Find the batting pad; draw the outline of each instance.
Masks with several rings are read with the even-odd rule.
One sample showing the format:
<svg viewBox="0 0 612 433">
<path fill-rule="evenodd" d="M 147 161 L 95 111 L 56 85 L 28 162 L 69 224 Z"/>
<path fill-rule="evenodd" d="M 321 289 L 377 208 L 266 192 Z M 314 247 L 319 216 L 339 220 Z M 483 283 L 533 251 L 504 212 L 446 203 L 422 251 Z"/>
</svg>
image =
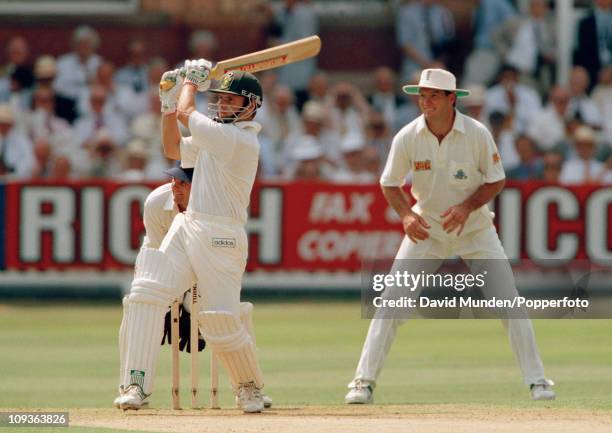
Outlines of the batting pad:
<svg viewBox="0 0 612 433">
<path fill-rule="evenodd" d="M 223 311 L 206 311 L 199 314 L 200 322 L 205 339 L 211 347 L 217 357 L 221 360 L 227 371 L 233 388 L 238 389 L 239 385 L 255 381 L 256 387 L 263 388 L 263 376 L 258 364 L 253 342 L 249 334 L 237 316 L 229 312 Z"/>
<path fill-rule="evenodd" d="M 126 337 L 127 344 L 125 350 L 125 370 L 123 374 L 123 382 L 125 386 L 135 383 L 141 386 L 145 394 L 150 394 L 153 389 L 155 372 L 160 349 L 160 342 L 163 336 L 164 316 L 167 310 L 167 303 L 163 305 L 139 302 L 130 296 L 126 325 L 127 333 Z"/>
<path fill-rule="evenodd" d="M 250 336 L 254 347 L 256 347 L 256 341 L 252 314 L 253 312 L 253 304 L 249 302 L 240 302 L 240 319 L 243 325 Z"/>
</svg>

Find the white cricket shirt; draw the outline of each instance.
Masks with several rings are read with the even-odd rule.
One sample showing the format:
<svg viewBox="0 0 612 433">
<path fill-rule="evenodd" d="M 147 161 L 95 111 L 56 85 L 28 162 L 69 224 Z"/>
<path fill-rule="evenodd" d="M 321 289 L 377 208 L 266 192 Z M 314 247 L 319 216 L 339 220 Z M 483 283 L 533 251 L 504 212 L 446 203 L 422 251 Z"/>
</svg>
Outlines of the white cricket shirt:
<svg viewBox="0 0 612 433">
<path fill-rule="evenodd" d="M 189 126 L 192 136 L 181 138 L 180 151 L 182 159 L 190 158 L 196 160 L 189 203 L 187 210 L 199 213 L 231 218 L 246 225 L 247 213 L 251 191 L 257 171 L 260 146 L 257 135 L 261 128 L 257 122 L 246 121 L 229 124 L 219 123 L 194 110 L 189 119 Z"/>
<path fill-rule="evenodd" d="M 179 211 L 173 200 L 172 187 L 172 183 L 166 183 L 157 188 L 150 193 L 145 200 L 143 220 L 146 231 L 145 237 L 143 241 L 143 247 L 158 249 L 164 237 L 168 231 L 174 218 L 179 212 Z"/>
<path fill-rule="evenodd" d="M 434 229 L 440 229 L 443 219 L 439 216 L 450 207 L 459 204 L 469 197 L 483 184 L 496 182 L 505 178 L 504 172 L 497 148 L 490 133 L 483 124 L 456 111 L 455 121 L 451 130 L 440 143 L 435 136 L 427 127 L 424 116 L 420 116 L 400 130 L 394 137 L 390 151 L 380 182 L 384 186 L 403 186 L 407 175 L 412 172 L 412 184 L 411 193 L 417 201 L 412 210 L 425 217 Z M 470 214 L 463 233 L 466 233 L 492 223 L 492 214 L 486 205 Z"/>
</svg>

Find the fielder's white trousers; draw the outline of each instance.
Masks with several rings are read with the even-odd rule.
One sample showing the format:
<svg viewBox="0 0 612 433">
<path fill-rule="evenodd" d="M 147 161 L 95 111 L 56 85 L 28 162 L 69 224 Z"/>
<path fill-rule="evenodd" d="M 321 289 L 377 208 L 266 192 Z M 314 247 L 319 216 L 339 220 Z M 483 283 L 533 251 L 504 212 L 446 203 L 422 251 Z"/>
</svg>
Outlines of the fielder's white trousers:
<svg viewBox="0 0 612 433">
<path fill-rule="evenodd" d="M 415 273 L 425 270 L 427 272 L 435 272 L 442 260 L 448 257 L 459 256 L 468 263 L 473 259 L 498 259 L 476 262 L 476 266 L 488 265 L 495 266 L 496 275 L 501 275 L 499 284 L 487 285 L 483 289 L 485 297 L 510 298 L 518 295 L 511 269 L 500 241 L 493 225 L 489 227 L 458 238 L 455 233 L 450 235 L 432 229 L 427 240 L 414 243 L 405 237 L 396 256 L 396 260 L 415 259 L 428 259 L 426 260 L 415 260 Z M 376 382 L 395 337 L 398 328 L 406 319 L 387 318 L 381 319 L 376 317 L 371 321 L 354 379 L 350 386 L 357 380 L 365 381 L 375 386 Z M 532 325 L 530 319 L 501 319 L 526 384 L 545 383 L 544 369 L 538 350 Z M 405 261 L 401 270 L 406 270 Z M 406 260 L 408 268 L 411 262 Z M 419 296 L 416 290 L 413 296 Z M 478 272 L 484 270 L 479 267 Z"/>
</svg>

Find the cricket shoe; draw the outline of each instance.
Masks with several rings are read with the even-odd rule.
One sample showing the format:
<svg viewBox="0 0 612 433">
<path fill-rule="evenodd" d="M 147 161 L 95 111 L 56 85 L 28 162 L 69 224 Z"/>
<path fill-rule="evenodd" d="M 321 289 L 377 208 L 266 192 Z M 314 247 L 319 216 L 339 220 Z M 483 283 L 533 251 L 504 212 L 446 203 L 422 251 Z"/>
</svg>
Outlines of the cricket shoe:
<svg viewBox="0 0 612 433">
<path fill-rule="evenodd" d="M 246 413 L 256 413 L 261 412 L 264 408 L 264 400 L 262 396 L 261 390 L 257 388 L 254 382 L 250 382 L 248 383 L 240 384 L 237 397 L 238 397 L 239 407 Z"/>
<path fill-rule="evenodd" d="M 120 399 L 123 395 L 124 391 L 124 389 L 123 385 L 120 385 L 119 388 L 119 395 L 115 398 L 113 402 L 113 406 L 118 409 L 120 408 Z"/>
<path fill-rule="evenodd" d="M 374 402 L 373 395 L 373 388 L 371 384 L 362 381 L 358 379 L 349 385 L 350 391 L 346 394 L 345 399 L 345 404 L 371 404 Z"/>
<path fill-rule="evenodd" d="M 554 400 L 556 397 L 555 393 L 552 389 L 553 382 L 547 379 L 545 383 L 538 383 L 530 385 L 530 391 L 532 399 L 537 401 L 544 400 Z"/>
<path fill-rule="evenodd" d="M 138 410 L 149 405 L 145 400 L 148 396 L 145 394 L 140 386 L 136 384 L 130 384 L 124 391 L 122 395 L 117 398 L 119 406 L 119 408 L 125 411 L 128 410 Z"/>
<path fill-rule="evenodd" d="M 270 397 L 262 392 L 261 394 L 263 401 L 264 405 L 264 409 L 265 407 L 267 409 L 272 407 L 273 401 Z M 240 401 L 238 396 L 236 394 L 235 401 L 237 406 L 240 407 Z"/>
<path fill-rule="evenodd" d="M 113 404 L 115 408 L 120 409 L 121 397 L 124 395 L 123 390 L 124 389 L 121 389 L 119 395 L 114 399 Z M 142 403 L 142 407 L 145 407 L 149 405 L 149 401 L 145 401 Z"/>
</svg>

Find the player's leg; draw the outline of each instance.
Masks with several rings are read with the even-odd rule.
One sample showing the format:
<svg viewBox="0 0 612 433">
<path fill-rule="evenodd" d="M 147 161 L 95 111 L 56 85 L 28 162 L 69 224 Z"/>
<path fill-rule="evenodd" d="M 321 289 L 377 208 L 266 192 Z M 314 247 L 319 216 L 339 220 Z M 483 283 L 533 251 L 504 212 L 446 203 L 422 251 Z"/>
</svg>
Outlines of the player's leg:
<svg viewBox="0 0 612 433">
<path fill-rule="evenodd" d="M 119 398 L 122 396 L 124 388 L 123 381 L 125 370 L 125 355 L 127 343 L 127 328 L 126 324 L 129 305 L 129 296 L 123 296 L 122 303 L 123 311 L 122 320 L 119 331 L 119 354 L 120 358 L 119 381 L 118 397 L 114 401 L 114 406 L 118 408 L 120 403 Z"/>
<path fill-rule="evenodd" d="M 257 348 L 256 340 L 255 331 L 253 320 L 253 311 L 254 307 L 252 303 L 248 302 L 240 302 L 240 319 L 250 336 L 253 344 Z M 262 398 L 264 403 L 264 407 L 268 408 L 272 407 L 273 401 L 271 397 L 262 392 Z M 238 405 L 239 403 L 237 398 Z"/>
<path fill-rule="evenodd" d="M 387 355 L 393 343 L 398 327 L 406 321 L 406 311 L 379 309 L 371 321 L 354 378 L 348 385 L 349 391 L 345 397 L 345 402 L 349 404 L 365 404 L 373 402 L 373 391 Z M 430 238 L 415 244 L 405 237 L 396 256 L 393 266 L 389 274 L 393 274 L 397 271 L 418 274 L 422 271 L 433 273 L 438 269 L 442 262 L 440 258 L 440 241 Z M 404 296 L 418 298 L 420 291 L 420 287 L 411 292 L 399 287 L 385 289 L 383 297 L 399 299 Z M 399 313 L 399 317 L 394 315 Z"/>
<path fill-rule="evenodd" d="M 124 393 L 119 399 L 119 404 L 122 409 L 139 409 L 145 402 L 145 398 L 152 393 L 155 373 L 163 331 L 163 321 L 169 304 L 194 282 L 194 276 L 183 248 L 182 230 L 178 215 L 159 250 L 146 248 L 142 249 L 137 259 L 134 278 L 128 299 L 129 305 L 126 323 L 126 335 L 125 368 L 123 380 Z"/>
<path fill-rule="evenodd" d="M 193 219 L 189 226 L 191 236 L 201 241 L 197 243 L 190 243 L 188 250 L 191 263 L 199 263 L 198 267 L 194 266 L 203 298 L 203 308 L 200 314 L 200 326 L 205 339 L 210 348 L 222 363 L 228 374 L 232 387 L 239 399 L 241 408 L 246 412 L 258 412 L 263 410 L 264 404 L 261 390 L 263 386 L 263 376 L 258 363 L 254 343 L 247 329 L 240 319 L 240 296 L 242 276 L 245 270 L 247 253 L 247 240 L 244 228 L 238 225 L 225 225 Z M 230 246 L 212 242 L 212 238 L 223 238 Z"/>
<path fill-rule="evenodd" d="M 506 299 L 513 299 L 519 296 L 516 286 L 513 273 L 495 229 L 491 227 L 471 235 L 471 239 L 466 239 L 465 246 L 459 246 L 464 250 L 459 254 L 466 262 L 473 273 L 486 273 L 486 283 L 483 289 L 483 293 L 487 298 Z M 502 323 L 508 335 L 512 349 L 520 367 L 524 381 L 531 389 L 533 398 L 538 400 L 545 399 L 554 399 L 555 395 L 551 388 L 552 382 L 545 377 L 543 364 L 538 349 L 532 324 L 525 309 L 514 309 L 500 312 Z"/>
</svg>

